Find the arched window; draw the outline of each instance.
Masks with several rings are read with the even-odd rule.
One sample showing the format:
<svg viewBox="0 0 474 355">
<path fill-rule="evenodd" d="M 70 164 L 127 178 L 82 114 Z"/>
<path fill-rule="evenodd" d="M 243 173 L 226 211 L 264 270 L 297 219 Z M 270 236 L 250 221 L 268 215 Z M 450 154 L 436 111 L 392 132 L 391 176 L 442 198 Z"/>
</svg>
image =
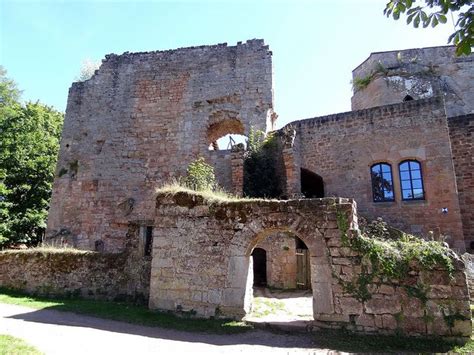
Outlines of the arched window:
<svg viewBox="0 0 474 355">
<path fill-rule="evenodd" d="M 405 200 L 423 200 L 424 198 L 423 176 L 422 178 L 421 164 L 415 160 L 407 160 L 399 163 L 400 183 L 401 181 L 402 199 Z"/>
<path fill-rule="evenodd" d="M 371 166 L 371 174 L 373 197 L 373 202 L 381 202 L 394 201 L 394 197 L 393 182 L 391 165 L 386 163 L 378 163 Z"/>
</svg>

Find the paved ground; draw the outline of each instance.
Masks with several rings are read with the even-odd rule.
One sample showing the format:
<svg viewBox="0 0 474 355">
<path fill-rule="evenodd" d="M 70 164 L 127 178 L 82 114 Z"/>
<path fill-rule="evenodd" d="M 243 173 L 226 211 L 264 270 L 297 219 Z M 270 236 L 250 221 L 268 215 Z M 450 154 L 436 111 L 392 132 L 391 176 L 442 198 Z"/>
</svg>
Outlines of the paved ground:
<svg viewBox="0 0 474 355">
<path fill-rule="evenodd" d="M 290 322 L 309 323 L 313 320 L 313 298 L 311 290 L 280 290 L 265 288 L 260 288 L 254 287 L 254 296 L 252 304 L 252 312 L 245 317 L 246 321 L 256 322 L 279 323 Z"/>
<path fill-rule="evenodd" d="M 307 334 L 288 335 L 284 334 L 276 334 L 259 330 L 237 335 L 218 335 L 191 333 L 165 329 L 147 327 L 52 310 L 38 310 L 6 304 L 0 304 L 0 334 L 7 334 L 21 338 L 33 345 L 46 354 L 56 354 L 65 355 L 84 354 L 88 355 L 101 354 L 131 354 L 135 355 L 148 354 L 235 354 L 340 354 L 327 350 L 314 348 L 311 335 Z"/>
</svg>

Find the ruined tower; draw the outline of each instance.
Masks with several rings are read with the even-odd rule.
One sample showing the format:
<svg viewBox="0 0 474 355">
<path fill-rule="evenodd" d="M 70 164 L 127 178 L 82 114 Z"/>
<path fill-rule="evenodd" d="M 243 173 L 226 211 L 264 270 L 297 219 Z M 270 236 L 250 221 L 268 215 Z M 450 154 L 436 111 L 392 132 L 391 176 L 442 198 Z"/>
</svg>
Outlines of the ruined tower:
<svg viewBox="0 0 474 355">
<path fill-rule="evenodd" d="M 226 134 L 248 134 L 250 127 L 265 131 L 270 124 L 273 105 L 272 82 L 272 54 L 262 40 L 250 40 L 233 46 L 222 44 L 152 52 L 115 54 L 107 55 L 93 77 L 87 81 L 74 83 L 70 89 L 48 221 L 47 238 L 61 239 L 71 245 L 84 249 L 98 249 L 117 252 L 124 248 L 128 223 L 147 224 L 154 210 L 154 193 L 157 187 L 175 177 L 184 174 L 188 164 L 201 155 L 214 165 L 218 180 L 223 187 L 231 188 L 232 184 L 230 151 L 209 151 L 209 145 Z"/>
</svg>

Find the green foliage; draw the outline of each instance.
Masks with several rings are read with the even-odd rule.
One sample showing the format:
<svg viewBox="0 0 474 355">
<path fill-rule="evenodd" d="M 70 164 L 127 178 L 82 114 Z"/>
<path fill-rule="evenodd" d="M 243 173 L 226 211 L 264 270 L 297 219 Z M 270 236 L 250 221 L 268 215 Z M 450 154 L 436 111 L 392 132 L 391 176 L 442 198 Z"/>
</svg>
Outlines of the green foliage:
<svg viewBox="0 0 474 355">
<path fill-rule="evenodd" d="M 456 314 L 448 315 L 444 315 L 443 317 L 445 321 L 446 324 L 451 328 L 453 328 L 456 320 L 463 321 L 468 320 L 470 319 L 458 313 L 454 313 Z"/>
<path fill-rule="evenodd" d="M 401 280 L 407 275 L 411 268 L 413 261 L 424 270 L 432 270 L 436 267 L 440 267 L 447 271 L 451 277 L 454 271 L 454 266 L 451 258 L 450 249 L 436 241 L 427 241 L 405 233 L 399 239 L 391 239 L 385 222 L 378 220 L 375 225 L 369 228 L 359 235 L 353 236 L 348 236 L 348 230 L 349 226 L 344 213 L 337 212 L 337 225 L 342 234 L 341 239 L 344 246 L 356 251 L 362 256 L 362 271 L 355 281 L 349 282 L 340 281 L 346 291 L 351 293 L 362 302 L 370 299 L 371 295 L 367 287 L 377 278 L 381 280 Z M 427 290 L 425 285 L 417 285 L 406 291 L 409 295 L 425 300 Z"/>
<path fill-rule="evenodd" d="M 407 293 L 410 297 L 419 299 L 424 305 L 428 301 L 428 297 L 427 295 L 429 291 L 429 287 L 430 286 L 419 283 L 418 284 L 411 286 L 404 286 L 405 289 Z"/>
<path fill-rule="evenodd" d="M 323 349 L 327 349 L 336 350 L 335 353 L 344 352 L 359 354 L 366 353 L 374 354 L 379 353 L 392 354 L 401 353 L 424 353 L 431 353 L 448 352 L 456 346 L 455 342 L 450 342 L 439 337 L 410 337 L 399 335 L 371 335 L 357 334 L 341 330 L 324 329 L 313 333 L 314 346 Z M 465 347 L 458 349 L 465 349 Z"/>
<path fill-rule="evenodd" d="M 17 338 L 7 335 L 0 335 L 0 355 L 11 355 L 15 354 L 32 355 L 39 355 L 42 353 L 35 348 L 29 345 L 21 339 Z"/>
<path fill-rule="evenodd" d="M 281 196 L 281 189 L 277 177 L 276 168 L 277 152 L 278 148 L 277 143 L 276 136 L 270 134 L 265 139 L 265 134 L 261 131 L 255 131 L 251 128 L 249 134 L 248 145 L 244 163 L 244 183 L 243 190 L 244 196 L 252 197 L 275 198 Z"/>
<path fill-rule="evenodd" d="M 354 78 L 351 83 L 352 83 L 352 87 L 354 92 L 361 90 L 367 87 L 374 78 L 379 74 L 387 75 L 388 71 L 383 65 L 380 61 L 379 61 L 371 71 L 369 74 L 364 77 L 359 78 L 359 77 Z"/>
<path fill-rule="evenodd" d="M 388 17 L 392 16 L 393 19 L 398 20 L 401 14 L 406 13 L 407 17 L 407 24 L 413 23 L 414 28 L 418 28 L 421 23 L 424 28 L 430 26 L 435 27 L 439 24 L 446 24 L 448 13 L 458 13 L 458 20 L 456 24 L 456 31 L 449 36 L 448 43 L 453 43 L 456 47 L 456 55 L 469 55 L 474 45 L 474 6 L 471 0 L 420 0 L 424 5 L 420 6 L 416 6 L 417 0 L 390 0 L 387 4 L 384 10 L 384 14 Z"/>
<path fill-rule="evenodd" d="M 11 243 L 22 242 L 30 244 L 36 244 L 40 242 L 44 231 L 55 168 L 63 119 L 63 114 L 50 107 L 38 103 L 28 103 L 24 106 L 18 102 L 18 92 L 12 82 L 4 77 L 6 73 L 2 70 L 0 80 L 0 93 L 6 97 L 0 97 L 0 246 Z"/>
<path fill-rule="evenodd" d="M 186 177 L 184 179 L 184 185 L 189 188 L 196 191 L 207 190 L 215 190 L 217 186 L 213 167 L 205 162 L 205 158 L 201 157 L 194 161 L 189 164 Z"/>
</svg>

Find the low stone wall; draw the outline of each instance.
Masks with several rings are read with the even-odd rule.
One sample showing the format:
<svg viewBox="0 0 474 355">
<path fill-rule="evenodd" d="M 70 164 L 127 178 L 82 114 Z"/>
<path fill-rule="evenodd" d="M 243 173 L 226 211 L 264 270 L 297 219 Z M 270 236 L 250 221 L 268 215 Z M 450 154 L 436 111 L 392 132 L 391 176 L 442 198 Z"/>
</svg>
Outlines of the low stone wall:
<svg viewBox="0 0 474 355">
<path fill-rule="evenodd" d="M 138 248 L 138 242 L 134 246 L 129 244 L 128 251 L 114 254 L 68 249 L 9 250 L 0 252 L 0 287 L 10 288 L 31 294 L 62 297 L 79 297 L 92 299 L 126 301 L 142 304 L 148 303 L 149 289 L 150 257 L 143 257 Z"/>
<path fill-rule="evenodd" d="M 307 245 L 310 256 L 314 325 L 321 328 L 342 328 L 364 333 L 395 334 L 400 333 L 415 336 L 471 337 L 471 316 L 464 264 L 455 254 L 447 250 L 435 257 L 449 258 L 450 273 L 442 262 L 421 258 L 425 266 L 414 260 L 407 265 L 406 273 L 398 277 L 377 273 L 371 261 L 375 251 L 367 249 L 363 252 L 355 247 L 361 239 L 370 244 L 370 239 L 363 239 L 358 230 L 355 201 L 349 199 L 333 198 L 278 201 L 249 200 L 208 202 L 201 195 L 179 192 L 173 195 L 159 194 L 157 200 L 157 212 L 154 224 L 153 255 L 150 290 L 150 308 L 186 312 L 204 317 L 225 316 L 240 318 L 250 311 L 252 304 L 252 250 L 268 237 L 283 232 L 297 236 Z M 417 250 L 422 256 L 431 246 L 426 245 Z"/>
<path fill-rule="evenodd" d="M 464 253 L 466 254 L 463 254 L 462 258 L 465 264 L 466 270 L 467 281 L 469 289 L 470 299 L 471 304 L 474 304 L 474 255 L 468 253 Z"/>
</svg>

